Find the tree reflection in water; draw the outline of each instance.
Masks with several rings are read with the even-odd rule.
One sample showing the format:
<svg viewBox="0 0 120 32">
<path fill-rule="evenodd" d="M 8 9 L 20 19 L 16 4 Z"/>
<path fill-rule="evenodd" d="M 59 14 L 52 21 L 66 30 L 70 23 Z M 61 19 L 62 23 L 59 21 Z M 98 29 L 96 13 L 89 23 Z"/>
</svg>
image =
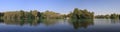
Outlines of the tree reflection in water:
<svg viewBox="0 0 120 32">
<path fill-rule="evenodd" d="M 120 23 L 120 19 L 111 19 L 111 23 L 115 24 Z"/>
<path fill-rule="evenodd" d="M 42 19 L 42 23 L 47 26 L 53 25 L 56 24 L 56 21 L 57 23 L 59 19 Z"/>
<path fill-rule="evenodd" d="M 75 19 L 73 20 L 69 20 L 69 23 L 73 25 L 74 29 L 85 28 L 86 28 L 90 25 L 93 25 L 93 19 L 78 19 L 80 20 Z"/>
<path fill-rule="evenodd" d="M 3 23 L 7 24 L 8 25 L 18 25 L 22 26 L 25 25 L 36 26 L 40 24 L 41 23 L 47 26 L 52 25 L 53 25 L 57 22 L 59 21 L 56 19 L 1 19 L 0 22 Z"/>
<path fill-rule="evenodd" d="M 35 26 L 41 22 L 39 19 L 3 19 L 5 24 L 10 25 L 18 25 L 22 26 L 26 24 L 29 24 L 31 26 Z"/>
<path fill-rule="evenodd" d="M 0 21 L 3 21 L 4 23 L 8 25 L 20 25 L 20 26 L 24 26 L 24 25 L 36 26 L 39 25 L 40 23 L 46 25 L 46 26 L 50 26 L 59 23 L 59 19 L 4 19 Z M 80 19 L 80 20 L 76 20 L 76 19 L 73 20 L 73 19 L 72 20 L 68 20 L 68 21 L 71 25 L 73 25 L 74 29 L 78 29 L 78 28 L 87 28 L 89 25 L 93 25 L 93 19 Z M 3 20 L 4 20 L 4 21 Z"/>
</svg>

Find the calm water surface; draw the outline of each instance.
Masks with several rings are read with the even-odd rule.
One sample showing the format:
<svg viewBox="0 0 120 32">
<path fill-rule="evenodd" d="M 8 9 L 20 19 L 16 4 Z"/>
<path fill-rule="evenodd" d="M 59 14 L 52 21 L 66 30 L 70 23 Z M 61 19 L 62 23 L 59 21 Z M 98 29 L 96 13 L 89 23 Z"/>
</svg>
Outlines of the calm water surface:
<svg viewBox="0 0 120 32">
<path fill-rule="evenodd" d="M 6 20 L 0 20 L 0 32 L 120 32 L 120 20 L 110 19 L 96 19 L 90 20 L 90 19 L 76 20 L 71 20 L 57 19 L 50 19 L 44 20 L 46 19 L 42 20 L 34 20 L 36 19 L 32 20 L 10 20 L 4 19 Z"/>
</svg>

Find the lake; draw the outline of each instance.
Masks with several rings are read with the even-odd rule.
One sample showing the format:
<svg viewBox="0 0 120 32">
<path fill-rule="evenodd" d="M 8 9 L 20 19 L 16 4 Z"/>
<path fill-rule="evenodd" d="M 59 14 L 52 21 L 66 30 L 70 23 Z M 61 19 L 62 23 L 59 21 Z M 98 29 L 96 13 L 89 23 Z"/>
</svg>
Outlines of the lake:
<svg viewBox="0 0 120 32">
<path fill-rule="evenodd" d="M 4 20 L 0 20 L 0 32 L 120 32 L 120 20 L 118 19 L 89 19 L 75 20 L 60 19 L 50 19 L 36 20 L 37 19 L 29 20 L 12 20 L 6 19 Z"/>
</svg>

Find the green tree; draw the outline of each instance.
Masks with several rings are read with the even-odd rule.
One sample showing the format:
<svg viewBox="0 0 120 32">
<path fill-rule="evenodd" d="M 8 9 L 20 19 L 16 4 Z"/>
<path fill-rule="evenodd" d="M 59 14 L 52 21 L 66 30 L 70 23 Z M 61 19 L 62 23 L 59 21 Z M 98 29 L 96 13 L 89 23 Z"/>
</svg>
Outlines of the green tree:
<svg viewBox="0 0 120 32">
<path fill-rule="evenodd" d="M 115 14 L 111 14 L 110 18 L 113 19 L 119 19 L 119 15 L 118 15 L 114 13 Z"/>
<path fill-rule="evenodd" d="M 88 12 L 85 8 L 84 10 L 80 10 L 77 8 L 75 8 L 73 12 L 69 14 L 67 14 L 71 17 L 69 18 L 78 19 L 93 19 L 94 17 L 94 13 L 92 12 Z"/>
<path fill-rule="evenodd" d="M 0 13 L 0 17 L 1 19 L 4 15 L 4 13 Z"/>
</svg>

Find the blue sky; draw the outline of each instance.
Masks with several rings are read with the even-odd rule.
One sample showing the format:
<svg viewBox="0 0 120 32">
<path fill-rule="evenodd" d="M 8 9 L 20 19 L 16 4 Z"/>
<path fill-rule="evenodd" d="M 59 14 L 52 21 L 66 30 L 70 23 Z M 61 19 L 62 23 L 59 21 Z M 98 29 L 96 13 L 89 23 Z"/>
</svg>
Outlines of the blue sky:
<svg viewBox="0 0 120 32">
<path fill-rule="evenodd" d="M 0 0 L 0 12 L 12 11 L 23 10 L 27 11 L 32 10 L 40 10 L 38 11 L 43 12 L 47 10 L 48 10 L 60 13 L 64 14 L 68 14 L 69 12 L 73 11 L 74 8 L 85 9 L 86 9 L 92 12 L 95 12 L 95 15 L 102 15 L 100 14 L 104 15 L 105 14 L 118 13 L 120 14 L 120 0 Z"/>
</svg>

